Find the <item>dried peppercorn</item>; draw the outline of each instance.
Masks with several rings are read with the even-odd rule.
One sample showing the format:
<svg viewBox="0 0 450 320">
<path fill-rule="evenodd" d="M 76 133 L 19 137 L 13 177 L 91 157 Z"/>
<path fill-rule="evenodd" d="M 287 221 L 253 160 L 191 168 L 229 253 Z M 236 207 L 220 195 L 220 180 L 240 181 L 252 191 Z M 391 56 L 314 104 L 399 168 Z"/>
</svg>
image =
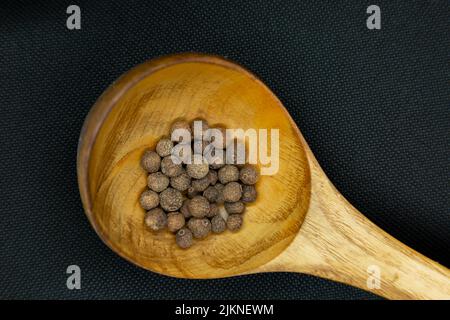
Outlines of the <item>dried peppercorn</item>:
<svg viewBox="0 0 450 320">
<path fill-rule="evenodd" d="M 234 202 L 239 201 L 242 195 L 242 185 L 237 182 L 231 182 L 227 184 L 226 184 L 222 192 L 224 201 L 227 202 Z"/>
<path fill-rule="evenodd" d="M 171 177 L 170 180 L 170 186 L 180 191 L 186 191 L 189 187 L 191 183 L 191 179 L 189 175 L 187 173 L 183 173 L 175 177 Z"/>
<path fill-rule="evenodd" d="M 199 192 L 195 190 L 195 189 L 192 185 L 187 189 L 186 196 L 190 199 L 191 199 L 199 194 Z"/>
<path fill-rule="evenodd" d="M 192 132 L 190 124 L 186 121 L 180 121 L 174 122 L 170 129 L 171 139 L 176 142 L 184 144 L 186 143 L 190 143 L 192 139 Z M 175 132 L 175 130 L 179 130 L 177 129 L 181 129 L 186 131 L 179 131 Z"/>
<path fill-rule="evenodd" d="M 187 199 L 183 201 L 183 204 L 181 208 L 180 207 L 180 211 L 186 219 L 190 217 L 191 217 L 191 215 L 189 211 L 188 205 L 189 201 L 189 199 Z"/>
<path fill-rule="evenodd" d="M 246 202 L 246 203 L 253 202 L 256 200 L 257 194 L 256 188 L 252 185 L 243 185 L 243 189 L 242 194 L 241 201 Z"/>
<path fill-rule="evenodd" d="M 206 176 L 200 179 L 196 179 L 192 180 L 192 187 L 198 192 L 203 192 L 210 184 L 210 180 L 208 176 Z"/>
<path fill-rule="evenodd" d="M 215 127 L 217 128 L 210 128 L 207 136 L 209 137 L 209 141 L 217 148 L 224 149 L 233 141 L 230 135 L 228 135 L 226 130 L 227 129 L 219 127 Z"/>
<path fill-rule="evenodd" d="M 243 218 L 242 220 L 242 215 L 238 214 L 231 214 L 233 215 L 229 215 L 227 221 L 226 220 L 227 227 L 230 231 L 235 232 L 239 230 L 242 226 Z"/>
<path fill-rule="evenodd" d="M 225 165 L 225 166 L 221 168 L 218 172 L 218 177 L 219 181 L 223 184 L 226 184 L 230 182 L 237 181 L 239 180 L 239 170 L 236 166 L 232 165 Z"/>
<path fill-rule="evenodd" d="M 214 203 L 210 203 L 210 209 L 208 213 L 207 212 L 206 217 L 211 218 L 215 216 L 219 213 L 219 207 Z"/>
<path fill-rule="evenodd" d="M 160 208 L 154 208 L 146 213 L 145 222 L 146 226 L 152 230 L 157 231 L 161 230 L 165 228 L 167 224 L 167 217 L 164 211 Z"/>
<path fill-rule="evenodd" d="M 150 173 L 152 173 L 156 172 L 160 169 L 161 159 L 159 155 L 155 152 L 150 150 L 146 150 L 141 159 L 141 165 L 144 169 Z"/>
<path fill-rule="evenodd" d="M 177 164 L 172 159 L 173 156 L 167 156 L 162 159 L 161 164 L 161 172 L 167 176 L 170 177 L 174 177 L 179 175 L 183 172 L 183 168 L 181 163 Z"/>
<path fill-rule="evenodd" d="M 183 144 L 179 143 L 172 148 L 171 155 L 181 162 L 183 164 L 184 164 L 188 163 L 190 158 L 192 154 L 192 150 L 190 146 L 190 144 Z"/>
<path fill-rule="evenodd" d="M 196 154 L 202 154 L 204 153 L 206 148 L 208 147 L 209 143 L 209 142 L 202 140 L 194 140 L 192 146 L 193 152 Z"/>
<path fill-rule="evenodd" d="M 191 131 L 194 136 L 193 138 L 197 140 L 207 140 L 209 139 L 207 131 L 209 128 L 209 126 L 206 120 L 200 119 L 195 119 L 195 120 L 191 122 Z"/>
<path fill-rule="evenodd" d="M 234 232 L 242 227 L 245 203 L 256 201 L 257 193 L 254 185 L 259 178 L 259 174 L 255 167 L 245 164 L 245 157 L 238 157 L 235 152 L 244 150 L 235 144 L 236 138 L 226 136 L 226 128 L 210 128 L 205 120 L 201 120 L 197 124 L 180 121 L 175 122 L 171 128 L 171 139 L 163 138 L 158 141 L 155 148 L 156 152 L 149 150 L 145 151 L 141 159 L 141 166 L 149 172 L 147 179 L 148 190 L 142 193 L 139 200 L 142 207 L 148 210 L 145 217 L 145 224 L 152 230 L 160 230 L 166 228 L 171 232 L 176 233 L 176 243 L 181 248 L 189 248 L 193 243 L 193 238 L 204 239 L 210 232 L 221 233 L 227 228 Z"/>
<path fill-rule="evenodd" d="M 244 167 L 240 169 L 239 176 L 239 180 L 240 178 L 241 182 L 247 185 L 253 185 L 258 181 L 259 175 L 259 174 L 255 167 L 250 165 L 245 165 Z"/>
<path fill-rule="evenodd" d="M 189 176 L 195 179 L 200 179 L 204 177 L 208 174 L 209 170 L 209 165 L 207 161 L 202 157 L 198 157 L 199 155 L 192 157 L 192 159 L 191 163 L 186 165 L 186 171 Z"/>
<path fill-rule="evenodd" d="M 223 153 L 220 155 L 216 153 L 209 158 L 211 159 L 208 159 L 209 163 L 211 169 L 217 170 L 225 166 L 226 162 L 226 157 L 225 152 L 221 152 Z"/>
<path fill-rule="evenodd" d="M 191 247 L 193 242 L 193 235 L 191 231 L 187 228 L 181 228 L 176 234 L 176 242 L 179 247 L 183 249 L 185 249 Z"/>
<path fill-rule="evenodd" d="M 217 183 L 218 179 L 218 175 L 216 171 L 212 169 L 210 169 L 207 175 L 207 176 L 209 180 L 209 184 L 213 186 Z"/>
<path fill-rule="evenodd" d="M 164 190 L 168 187 L 169 183 L 169 178 L 160 172 L 155 172 L 157 173 L 153 173 L 148 176 L 147 181 L 148 187 L 152 190 L 156 192 L 160 192 Z"/>
<path fill-rule="evenodd" d="M 245 208 L 245 206 L 243 202 L 239 201 L 235 202 L 226 202 L 225 201 L 224 206 L 226 210 L 229 214 L 239 214 L 244 212 Z"/>
<path fill-rule="evenodd" d="M 226 165 L 226 157 L 224 152 L 221 156 L 220 156 L 216 154 L 211 157 L 210 157 L 209 161 L 210 167 L 211 169 L 218 170 Z"/>
<path fill-rule="evenodd" d="M 193 217 L 200 218 L 204 217 L 209 213 L 210 209 L 210 204 L 206 198 L 202 196 L 195 196 L 190 200 L 188 204 L 188 208 L 190 213 Z"/>
<path fill-rule="evenodd" d="M 187 226 L 192 233 L 194 238 L 198 239 L 202 239 L 204 238 L 210 233 L 211 229 L 211 224 L 208 218 L 191 218 L 188 222 Z"/>
<path fill-rule="evenodd" d="M 216 203 L 220 204 L 224 202 L 223 191 L 225 186 L 223 184 L 219 183 L 213 186 L 215 187 L 218 192 L 217 198 L 216 199 Z"/>
<path fill-rule="evenodd" d="M 219 196 L 219 192 L 218 189 L 213 186 L 209 186 L 203 193 L 203 196 L 211 203 L 215 203 L 217 200 Z"/>
<path fill-rule="evenodd" d="M 164 157 L 169 156 L 171 153 L 173 147 L 173 143 L 170 139 L 164 138 L 163 138 L 157 143 L 156 148 L 156 152 L 157 152 L 159 156 Z"/>
<path fill-rule="evenodd" d="M 216 234 L 221 233 L 226 230 L 226 221 L 219 215 L 215 215 L 211 220 L 211 231 Z"/>
<path fill-rule="evenodd" d="M 183 214 L 179 212 L 169 212 L 167 216 L 167 227 L 170 232 L 175 232 L 179 230 L 184 227 L 185 223 L 185 218 Z"/>
<path fill-rule="evenodd" d="M 180 191 L 177 190 L 169 187 L 162 192 L 160 194 L 160 204 L 162 208 L 166 211 L 170 212 L 172 211 L 176 211 L 180 209 L 183 203 L 183 197 Z"/>
<path fill-rule="evenodd" d="M 152 209 L 158 206 L 159 204 L 159 195 L 155 192 L 151 190 L 145 190 L 141 195 L 139 200 L 140 204 L 143 209 L 148 210 Z"/>
</svg>

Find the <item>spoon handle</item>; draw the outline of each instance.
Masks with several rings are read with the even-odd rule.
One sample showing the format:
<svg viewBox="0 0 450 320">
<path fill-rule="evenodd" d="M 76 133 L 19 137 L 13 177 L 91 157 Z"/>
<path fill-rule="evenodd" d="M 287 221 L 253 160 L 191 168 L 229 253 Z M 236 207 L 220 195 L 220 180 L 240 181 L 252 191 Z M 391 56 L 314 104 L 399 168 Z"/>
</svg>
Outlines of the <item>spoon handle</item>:
<svg viewBox="0 0 450 320">
<path fill-rule="evenodd" d="M 312 177 L 312 183 L 310 207 L 299 233 L 287 249 L 278 257 L 261 268 L 260 271 L 290 271 L 306 273 L 344 283 L 372 292 L 390 299 L 450 299 L 450 270 L 415 251 L 389 235 L 367 219 L 340 194 L 325 175 L 310 150 L 308 150 Z"/>
</svg>

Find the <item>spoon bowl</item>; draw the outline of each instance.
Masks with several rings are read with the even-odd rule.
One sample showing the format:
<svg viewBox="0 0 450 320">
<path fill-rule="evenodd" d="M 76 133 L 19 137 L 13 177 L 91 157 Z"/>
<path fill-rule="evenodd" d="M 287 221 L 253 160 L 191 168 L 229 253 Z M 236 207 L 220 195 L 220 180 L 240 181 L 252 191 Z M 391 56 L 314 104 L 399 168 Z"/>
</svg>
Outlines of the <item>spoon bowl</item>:
<svg viewBox="0 0 450 320">
<path fill-rule="evenodd" d="M 389 236 L 370 222 L 345 200 L 326 177 L 293 120 L 276 96 L 255 76 L 240 66 L 219 57 L 196 54 L 182 54 L 157 59 L 138 66 L 117 80 L 98 100 L 87 117 L 80 136 L 77 167 L 80 191 L 85 211 L 94 229 L 105 243 L 119 255 L 143 268 L 169 276 L 188 278 L 218 278 L 258 272 L 279 271 L 303 272 L 342 282 L 368 290 L 373 290 L 367 285 L 371 267 L 382 272 L 384 277 L 373 278 L 381 285 L 373 292 L 391 298 L 450 298 L 449 270 L 428 259 Z M 257 185 L 258 199 L 247 207 L 243 227 L 238 233 L 225 232 L 196 242 L 191 248 L 184 250 L 177 247 L 173 235 L 166 231 L 154 233 L 148 230 L 144 223 L 144 211 L 137 200 L 146 187 L 146 172 L 140 167 L 140 159 L 146 148 L 153 148 L 158 140 L 169 132 L 171 124 L 178 119 L 190 120 L 204 117 L 211 125 L 220 124 L 230 128 L 279 130 L 279 171 L 274 175 L 263 175 Z"/>
</svg>

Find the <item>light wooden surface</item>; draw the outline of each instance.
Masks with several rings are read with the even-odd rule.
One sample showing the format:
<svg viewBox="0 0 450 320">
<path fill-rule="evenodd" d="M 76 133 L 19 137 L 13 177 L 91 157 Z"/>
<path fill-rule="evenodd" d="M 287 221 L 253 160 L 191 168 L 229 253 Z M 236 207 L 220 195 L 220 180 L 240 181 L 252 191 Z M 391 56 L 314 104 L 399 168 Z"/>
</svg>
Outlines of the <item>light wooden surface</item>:
<svg viewBox="0 0 450 320">
<path fill-rule="evenodd" d="M 352 285 L 391 299 L 450 299 L 450 273 L 448 269 L 429 259 L 403 244 L 386 233 L 371 222 L 360 213 L 339 193 L 328 179 L 308 148 L 307 153 L 311 170 L 311 200 L 308 212 L 298 235 L 287 249 L 280 255 L 265 265 L 258 268 L 256 272 L 283 271 L 306 273 Z M 368 280 L 372 270 L 379 270 L 379 288 L 373 287 L 374 283 Z"/>
<path fill-rule="evenodd" d="M 161 58 L 136 67 L 113 84 L 99 99 L 87 118 L 80 137 L 77 166 L 81 198 L 87 215 L 95 230 L 107 245 L 124 258 L 146 269 L 171 276 L 190 278 L 212 278 L 267 271 L 291 271 L 308 273 L 353 285 L 367 290 L 367 266 L 378 265 L 381 272 L 381 288 L 372 292 L 390 298 L 450 298 L 450 274 L 448 270 L 393 239 L 367 220 L 338 193 L 324 174 L 296 126 L 280 102 L 264 84 L 243 68 L 217 57 L 188 54 Z M 146 229 L 143 222 L 144 210 L 139 207 L 138 199 L 146 184 L 145 173 L 138 163 L 145 148 L 153 147 L 158 139 L 169 131 L 170 124 L 177 119 L 191 120 L 198 117 L 206 118 L 211 124 L 220 124 L 230 128 L 278 128 L 280 132 L 280 170 L 275 176 L 263 176 L 257 184 L 259 194 L 257 202 L 248 207 L 243 228 L 236 234 L 228 232 L 199 241 L 189 250 L 178 249 L 173 236 L 167 232 L 153 233 Z"/>
</svg>

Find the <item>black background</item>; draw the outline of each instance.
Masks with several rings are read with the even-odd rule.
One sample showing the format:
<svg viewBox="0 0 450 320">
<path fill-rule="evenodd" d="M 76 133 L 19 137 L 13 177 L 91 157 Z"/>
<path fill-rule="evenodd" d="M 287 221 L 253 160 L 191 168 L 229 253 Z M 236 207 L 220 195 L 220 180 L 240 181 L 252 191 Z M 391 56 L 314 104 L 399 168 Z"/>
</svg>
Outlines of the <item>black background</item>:
<svg viewBox="0 0 450 320">
<path fill-rule="evenodd" d="M 76 151 L 79 132 L 86 114 L 97 98 L 115 79 L 135 65 L 159 55 L 189 51 L 195 51 L 223 55 L 243 65 L 258 75 L 280 98 L 295 120 L 327 174 L 341 192 L 371 220 L 403 242 L 448 267 L 450 262 L 450 6 L 448 1 L 266 1 L 108 1 L 42 2 L 2 1 L 0 7 L 0 298 L 92 298 L 167 299 L 188 298 L 369 299 L 378 297 L 358 289 L 309 276 L 297 274 L 265 274 L 217 280 L 199 281 L 172 279 L 140 269 L 118 257 L 100 241 L 84 216 L 78 192 L 76 176 Z M 82 290 L 66 289 L 66 267 L 71 264 L 80 265 L 82 272 Z M 366 29 L 366 9 L 371 3 L 381 6 L 382 30 Z M 81 7 L 81 30 L 69 31 L 66 27 L 66 7 L 74 3 Z"/>
</svg>

